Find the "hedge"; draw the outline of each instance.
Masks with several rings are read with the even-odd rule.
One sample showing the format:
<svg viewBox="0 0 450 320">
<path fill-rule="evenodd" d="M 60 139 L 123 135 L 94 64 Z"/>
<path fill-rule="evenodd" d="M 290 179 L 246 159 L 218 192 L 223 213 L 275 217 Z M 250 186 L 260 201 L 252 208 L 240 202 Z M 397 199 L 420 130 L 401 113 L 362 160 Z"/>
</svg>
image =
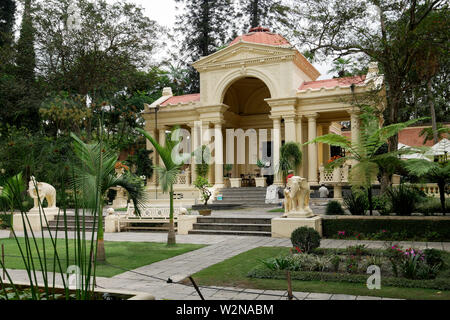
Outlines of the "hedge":
<svg viewBox="0 0 450 320">
<path fill-rule="evenodd" d="M 12 216 L 11 214 L 0 214 L 0 229 L 5 228 L 7 228 L 11 226 L 12 222 L 11 220 Z"/>
<path fill-rule="evenodd" d="M 339 282 L 367 284 L 366 283 L 368 276 L 366 275 L 358 275 L 335 273 L 301 271 L 291 271 L 291 280 L 308 281 Z M 418 288 L 440 290 L 450 290 L 450 279 L 416 280 L 412 280 L 404 278 L 382 277 L 381 282 L 381 286 L 387 286 L 409 288 Z M 283 271 L 273 271 L 268 269 L 264 266 L 257 266 L 249 272 L 247 276 L 251 278 L 266 279 L 271 279 L 286 280 L 286 273 Z"/>
<path fill-rule="evenodd" d="M 326 238 L 335 238 L 339 231 L 345 231 L 347 235 L 360 234 L 371 234 L 378 233 L 382 230 L 386 230 L 389 234 L 398 233 L 405 237 L 403 240 L 414 239 L 427 238 L 427 234 L 433 234 L 432 241 L 450 241 L 450 220 L 412 220 L 376 219 L 372 220 L 368 219 L 325 219 L 322 221 L 323 235 Z"/>
</svg>

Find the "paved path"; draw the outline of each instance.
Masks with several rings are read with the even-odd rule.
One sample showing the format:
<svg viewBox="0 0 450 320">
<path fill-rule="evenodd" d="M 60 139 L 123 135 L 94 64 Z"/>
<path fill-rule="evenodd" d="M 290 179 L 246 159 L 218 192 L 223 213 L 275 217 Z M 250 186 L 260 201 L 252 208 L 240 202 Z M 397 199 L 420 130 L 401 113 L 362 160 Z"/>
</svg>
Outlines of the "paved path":
<svg viewBox="0 0 450 320">
<path fill-rule="evenodd" d="M 206 244 L 206 247 L 129 271 L 110 278 L 97 278 L 97 284 L 103 288 L 150 293 L 158 299 L 169 299 L 173 300 L 200 299 L 192 287 L 175 283 L 169 284 L 165 282 L 169 278 L 176 282 L 180 281 L 193 274 L 210 266 L 257 247 L 291 246 L 290 240 L 260 237 L 220 236 L 198 235 L 177 235 L 177 243 L 183 243 Z M 286 299 L 285 291 L 260 290 L 237 288 L 231 288 L 209 287 L 201 290 L 206 299 L 214 299 L 269 300 Z M 161 242 L 165 242 L 167 236 L 163 233 L 117 233 L 115 234 L 105 234 L 105 241 Z M 385 246 L 385 242 L 379 241 L 354 241 L 325 239 L 321 243 L 322 248 L 344 248 L 350 245 L 365 244 L 370 248 L 381 248 Z M 315 300 L 319 299 L 332 300 L 336 299 L 343 300 L 380 299 L 371 297 L 358 297 L 349 295 L 308 293 L 299 292 L 295 294 L 298 299 Z M 450 243 L 434 242 L 423 243 L 405 242 L 399 242 L 403 247 L 428 248 L 435 248 L 450 251 Z M 15 281 L 27 281 L 27 274 L 22 270 L 11 270 L 11 275 Z M 0 231 L 0 239 L 9 237 L 9 232 Z"/>
</svg>

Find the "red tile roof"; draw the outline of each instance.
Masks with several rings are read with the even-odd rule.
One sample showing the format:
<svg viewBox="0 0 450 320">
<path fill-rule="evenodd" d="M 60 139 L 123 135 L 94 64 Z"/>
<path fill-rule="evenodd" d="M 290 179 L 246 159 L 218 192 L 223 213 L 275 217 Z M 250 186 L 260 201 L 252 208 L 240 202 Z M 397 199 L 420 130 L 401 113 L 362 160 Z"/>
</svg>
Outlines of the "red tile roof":
<svg viewBox="0 0 450 320">
<path fill-rule="evenodd" d="M 249 29 L 249 33 L 239 36 L 230 43 L 229 46 L 233 45 L 241 41 L 262 44 L 277 46 L 285 46 L 290 45 L 289 41 L 288 41 L 282 36 L 278 34 L 271 33 L 269 29 L 261 27 Z"/>
<path fill-rule="evenodd" d="M 349 77 L 330 79 L 315 81 L 304 82 L 300 87 L 299 90 L 315 89 L 326 88 L 333 88 L 337 86 L 349 86 L 353 84 L 363 84 L 366 78 L 365 74 L 362 76 Z"/>
<path fill-rule="evenodd" d="M 175 96 L 171 97 L 161 104 L 161 106 L 174 105 L 176 105 L 180 103 L 182 104 L 191 102 L 200 101 L 200 94 L 188 94 L 190 95 Z"/>
</svg>

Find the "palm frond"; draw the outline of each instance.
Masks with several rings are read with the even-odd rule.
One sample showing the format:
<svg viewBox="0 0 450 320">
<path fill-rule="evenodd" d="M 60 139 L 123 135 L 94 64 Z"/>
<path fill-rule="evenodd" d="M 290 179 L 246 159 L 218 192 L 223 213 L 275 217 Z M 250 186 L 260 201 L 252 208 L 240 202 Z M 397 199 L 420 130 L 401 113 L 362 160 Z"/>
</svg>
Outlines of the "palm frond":
<svg viewBox="0 0 450 320">
<path fill-rule="evenodd" d="M 172 185 L 176 182 L 177 176 L 179 174 L 180 168 L 179 166 L 175 166 L 169 169 L 159 166 L 155 166 L 154 169 L 158 175 L 159 183 L 164 193 L 167 193 L 170 189 Z"/>
<path fill-rule="evenodd" d="M 314 139 L 305 143 L 304 145 L 306 145 L 316 143 L 322 143 L 334 146 L 340 147 L 348 151 L 352 150 L 352 144 L 350 139 L 344 136 L 339 135 L 335 134 L 327 134 L 322 136 L 321 136 Z"/>
<path fill-rule="evenodd" d="M 362 187 L 366 189 L 371 186 L 373 182 L 376 178 L 379 172 L 379 169 L 377 164 L 373 162 L 367 160 L 363 160 L 352 166 L 351 171 L 350 169 L 349 179 L 352 185 L 352 188 L 358 188 Z"/>
</svg>

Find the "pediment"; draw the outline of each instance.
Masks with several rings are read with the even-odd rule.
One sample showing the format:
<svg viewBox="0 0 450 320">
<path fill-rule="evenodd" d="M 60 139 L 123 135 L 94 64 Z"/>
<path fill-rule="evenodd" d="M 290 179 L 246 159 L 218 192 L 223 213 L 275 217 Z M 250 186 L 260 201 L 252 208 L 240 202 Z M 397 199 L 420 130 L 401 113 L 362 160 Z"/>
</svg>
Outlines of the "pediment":
<svg viewBox="0 0 450 320">
<path fill-rule="evenodd" d="M 273 59 L 277 57 L 295 56 L 296 51 L 292 49 L 265 45 L 246 43 L 243 42 L 238 44 L 228 47 L 217 52 L 194 63 L 193 66 L 198 69 L 202 69 L 210 67 L 218 67 L 226 65 L 247 62 L 256 62 L 260 61 L 262 63 L 268 59 Z"/>
</svg>

